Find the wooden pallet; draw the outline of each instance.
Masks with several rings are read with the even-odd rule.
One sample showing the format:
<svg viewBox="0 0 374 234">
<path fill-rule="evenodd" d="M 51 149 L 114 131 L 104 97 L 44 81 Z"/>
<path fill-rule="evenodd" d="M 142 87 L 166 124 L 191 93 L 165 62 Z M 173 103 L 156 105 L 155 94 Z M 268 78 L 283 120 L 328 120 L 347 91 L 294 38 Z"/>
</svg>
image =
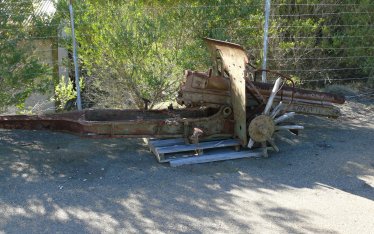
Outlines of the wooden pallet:
<svg viewBox="0 0 374 234">
<path fill-rule="evenodd" d="M 148 145 L 151 152 L 153 152 L 159 162 L 162 163 L 169 162 L 171 166 L 179 166 L 188 164 L 203 163 L 208 162 L 225 160 L 248 157 L 258 157 L 262 156 L 262 152 L 257 152 L 245 150 L 239 151 L 240 147 L 240 143 L 238 139 L 234 139 L 216 140 L 212 141 L 200 142 L 198 145 L 194 144 L 185 144 L 184 139 L 168 139 L 164 140 L 148 140 Z M 195 155 L 198 150 L 199 155 Z M 218 152 L 217 149 L 222 149 Z"/>
</svg>

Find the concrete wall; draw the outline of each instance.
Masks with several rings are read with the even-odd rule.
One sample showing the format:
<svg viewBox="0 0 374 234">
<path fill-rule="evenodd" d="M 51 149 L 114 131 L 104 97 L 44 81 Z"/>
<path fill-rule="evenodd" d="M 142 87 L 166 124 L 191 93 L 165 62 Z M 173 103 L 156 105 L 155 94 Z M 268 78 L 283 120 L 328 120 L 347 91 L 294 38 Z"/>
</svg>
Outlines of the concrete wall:
<svg viewBox="0 0 374 234">
<path fill-rule="evenodd" d="M 43 40 L 38 40 L 33 42 L 34 49 L 33 55 L 37 57 L 42 63 L 46 64 L 51 67 L 52 75 L 56 78 L 57 73 L 59 79 L 63 77 L 68 80 L 68 68 L 63 65 L 63 61 L 69 56 L 67 50 L 61 47 L 55 48 L 53 46 L 52 40 Z M 47 93 L 43 94 L 39 93 L 34 93 L 26 100 L 25 104 L 25 108 L 26 112 L 35 114 L 55 112 L 55 105 L 52 99 L 54 95 L 54 85 L 51 85 L 50 89 Z M 9 107 L 5 114 L 15 114 L 20 111 L 15 107 Z"/>
</svg>

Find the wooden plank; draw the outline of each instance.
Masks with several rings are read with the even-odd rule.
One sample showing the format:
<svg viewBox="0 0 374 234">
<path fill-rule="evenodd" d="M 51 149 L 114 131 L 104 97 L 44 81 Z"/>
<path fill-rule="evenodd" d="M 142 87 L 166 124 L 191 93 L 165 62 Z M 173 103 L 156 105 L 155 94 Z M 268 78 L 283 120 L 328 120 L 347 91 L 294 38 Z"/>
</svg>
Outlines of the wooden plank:
<svg viewBox="0 0 374 234">
<path fill-rule="evenodd" d="M 257 157 L 261 157 L 263 154 L 262 152 L 246 151 L 240 151 L 238 152 L 231 152 L 227 153 L 227 152 L 223 153 L 208 155 L 204 155 L 200 156 L 183 158 L 175 159 L 169 161 L 170 165 L 170 166 L 175 167 L 184 165 L 195 164 L 205 163 L 210 162 L 228 160 L 243 158 Z"/>
<path fill-rule="evenodd" d="M 164 154 L 155 154 L 156 158 L 159 163 L 163 163 L 168 162 L 170 161 L 167 159 L 165 159 Z"/>
<path fill-rule="evenodd" d="M 168 162 L 168 160 L 166 160 L 163 153 L 161 153 L 157 152 L 156 148 L 159 147 L 171 145 L 182 144 L 184 143 L 184 139 L 182 138 L 175 138 L 173 139 L 169 139 L 157 140 L 159 139 L 152 140 L 148 140 L 148 145 L 150 150 L 154 155 L 155 153 L 156 158 L 159 163 Z"/>
<path fill-rule="evenodd" d="M 161 147 L 156 147 L 155 150 L 156 153 L 159 154 L 175 153 L 180 152 L 191 151 L 196 150 L 197 146 L 197 145 L 193 144 L 189 145 L 182 144 L 184 145 L 177 145 Z M 241 145 L 239 141 L 235 139 L 229 139 L 227 140 L 214 141 L 206 142 L 202 142 L 198 144 L 198 150 L 199 149 L 219 148 L 224 147 Z"/>
</svg>

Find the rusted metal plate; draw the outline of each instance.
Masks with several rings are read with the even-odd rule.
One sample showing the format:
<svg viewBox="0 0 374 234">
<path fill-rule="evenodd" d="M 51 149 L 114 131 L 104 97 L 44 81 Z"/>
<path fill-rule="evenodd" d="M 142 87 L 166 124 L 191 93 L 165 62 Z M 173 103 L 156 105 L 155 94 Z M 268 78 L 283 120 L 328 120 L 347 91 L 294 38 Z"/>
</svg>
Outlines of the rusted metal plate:
<svg viewBox="0 0 374 234">
<path fill-rule="evenodd" d="M 346 101 L 345 100 L 344 96 L 329 93 L 310 90 L 297 88 L 293 88 L 289 86 L 283 86 L 281 90 L 277 93 L 277 96 L 284 97 L 290 97 L 292 96 L 296 99 L 312 100 L 320 102 L 331 103 L 342 104 Z M 261 94 L 265 96 L 269 96 L 271 92 L 273 85 L 267 83 L 253 82 L 254 86 L 258 89 Z"/>
<path fill-rule="evenodd" d="M 235 134 L 241 141 L 242 146 L 246 146 L 247 142 L 246 119 L 246 93 L 245 76 L 246 64 L 248 63 L 248 59 L 245 50 L 239 45 L 222 41 L 206 38 L 205 40 L 211 53 L 214 58 L 216 58 L 218 52 L 222 60 L 223 68 L 228 74 L 230 78 L 231 90 L 231 98 L 232 106 L 234 114 L 235 126 Z"/>
<path fill-rule="evenodd" d="M 229 91 L 229 87 L 224 84 L 227 79 L 228 78 L 209 76 L 209 73 L 187 71 L 185 79 L 185 83 L 182 85 L 180 94 L 177 100 L 179 104 L 189 106 L 231 106 L 231 96 Z M 340 117 L 340 110 L 332 104 L 343 104 L 345 100 L 343 96 L 322 92 L 320 92 L 286 86 L 283 86 L 281 91 L 279 91 L 275 97 L 275 102 L 283 101 L 288 110 L 303 114 L 324 116 L 333 117 Z M 247 107 L 252 107 L 259 104 L 254 100 L 252 95 L 248 95 L 248 93 L 254 93 L 255 89 L 266 98 L 271 94 L 272 84 L 253 82 L 253 86 L 247 86 L 247 92 L 246 103 Z M 291 102 L 291 98 L 293 104 L 289 106 L 286 104 Z M 198 82 L 194 82 L 195 78 Z M 192 85 L 197 83 L 200 85 Z M 292 98 L 292 93 L 294 97 Z"/>
<path fill-rule="evenodd" d="M 229 89 L 229 80 L 225 78 L 221 77 L 212 77 L 207 73 L 198 72 L 186 71 L 185 76 L 185 81 L 182 85 L 180 89 L 177 101 L 180 105 L 184 105 L 188 107 L 205 106 L 223 106 L 221 105 L 231 106 L 231 101 Z"/>
<path fill-rule="evenodd" d="M 231 105 L 231 96 L 229 90 L 229 84 L 226 83 L 227 79 L 223 77 L 218 77 L 210 76 L 206 73 L 188 71 L 185 78 L 185 82 L 182 86 L 177 100 L 179 104 L 189 106 L 200 106 L 212 104 L 227 105 Z M 283 86 L 281 90 L 277 94 L 276 99 L 287 100 L 291 100 L 292 95 L 294 101 L 297 102 L 319 104 L 323 105 L 338 104 L 343 104 L 345 100 L 344 96 L 322 92 L 315 91 L 297 88 L 293 88 L 289 86 Z M 254 94 L 258 91 L 261 96 L 269 97 L 272 88 L 272 84 L 256 82 L 252 82 L 252 86 L 247 86 L 247 92 Z M 252 98 L 251 95 L 247 95 L 247 103 L 249 98 Z"/>
<path fill-rule="evenodd" d="M 340 110 L 336 107 L 331 105 L 320 105 L 316 104 L 298 103 L 293 103 L 288 107 L 288 111 L 296 112 L 296 113 L 300 114 L 309 115 L 326 116 L 336 118 L 340 116 L 341 114 Z"/>
<path fill-rule="evenodd" d="M 197 108 L 193 108 L 186 110 L 152 110 L 148 111 L 134 110 L 88 110 L 59 114 L 32 116 L 19 115 L 13 116 L 0 116 L 0 128 L 9 129 L 43 130 L 60 131 L 79 135 L 85 137 L 101 138 L 102 137 L 129 137 L 157 137 L 161 138 L 168 137 L 184 137 L 189 136 L 193 133 L 193 128 L 199 128 L 203 130 L 205 134 L 200 138 L 207 139 L 218 137 L 232 137 L 234 134 L 234 124 L 233 117 L 225 115 L 222 108 L 218 109 L 208 108 L 203 109 Z"/>
</svg>

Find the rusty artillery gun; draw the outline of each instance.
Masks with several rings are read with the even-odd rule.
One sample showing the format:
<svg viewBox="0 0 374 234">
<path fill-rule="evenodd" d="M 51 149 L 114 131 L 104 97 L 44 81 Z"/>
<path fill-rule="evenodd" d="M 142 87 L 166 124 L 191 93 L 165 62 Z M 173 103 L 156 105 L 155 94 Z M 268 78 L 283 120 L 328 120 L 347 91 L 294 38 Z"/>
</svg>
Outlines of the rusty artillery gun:
<svg viewBox="0 0 374 234">
<path fill-rule="evenodd" d="M 105 137 L 144 138 L 153 138 L 149 142 L 150 149 L 156 156 L 159 162 L 169 162 L 173 166 L 246 157 L 267 157 L 269 148 L 279 151 L 273 139 L 274 133 L 281 130 L 287 130 L 295 133 L 304 127 L 288 121 L 297 113 L 333 117 L 338 117 L 340 112 L 333 104 L 344 104 L 344 97 L 326 93 L 300 89 L 285 84 L 291 80 L 280 74 L 274 85 L 255 81 L 257 71 L 250 66 L 246 52 L 240 45 L 206 38 L 205 40 L 211 53 L 214 63 L 213 69 L 206 73 L 200 72 L 186 71 L 185 79 L 180 88 L 177 102 L 186 108 L 177 109 L 153 110 L 86 110 L 63 113 L 32 116 L 21 115 L 7 116 L 0 116 L 0 128 L 11 129 L 45 130 L 60 131 L 75 134 L 84 137 L 101 138 Z M 202 155 L 203 150 L 221 147 L 233 147 L 236 151 L 222 152 Z M 200 157 L 186 157 L 175 159 L 165 157 L 166 154 L 192 152 Z"/>
</svg>

